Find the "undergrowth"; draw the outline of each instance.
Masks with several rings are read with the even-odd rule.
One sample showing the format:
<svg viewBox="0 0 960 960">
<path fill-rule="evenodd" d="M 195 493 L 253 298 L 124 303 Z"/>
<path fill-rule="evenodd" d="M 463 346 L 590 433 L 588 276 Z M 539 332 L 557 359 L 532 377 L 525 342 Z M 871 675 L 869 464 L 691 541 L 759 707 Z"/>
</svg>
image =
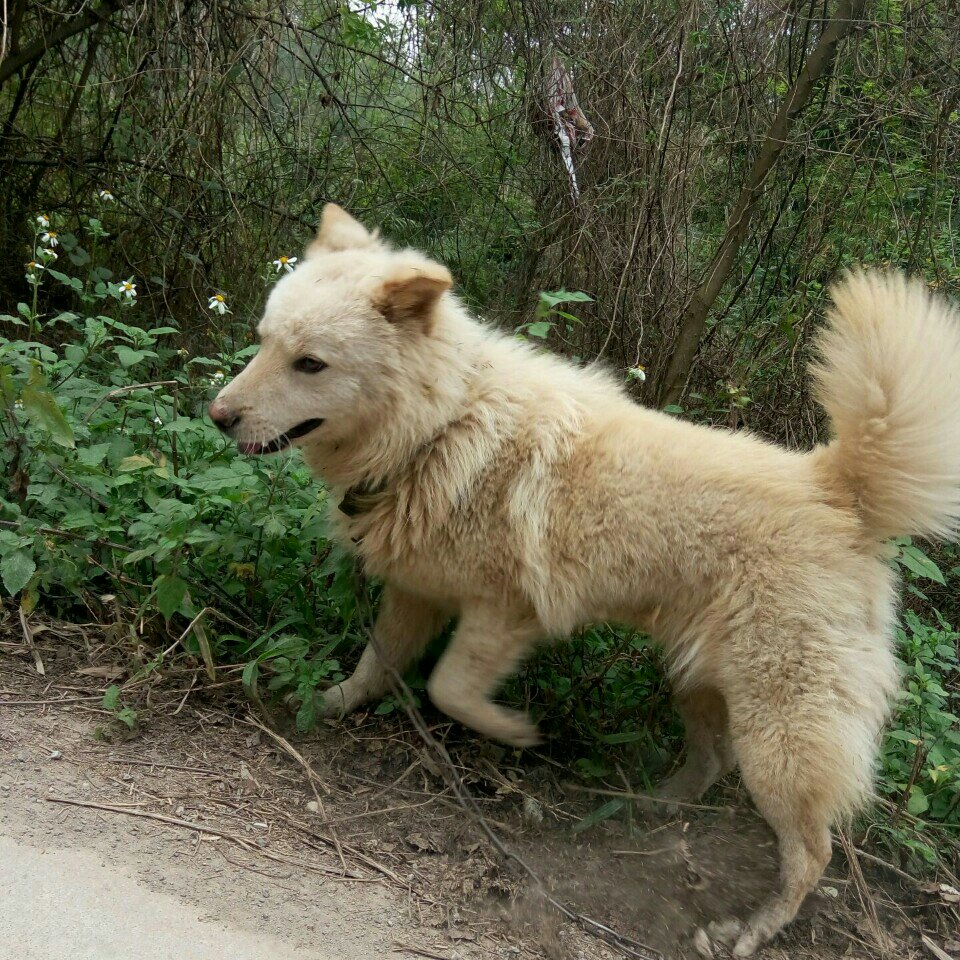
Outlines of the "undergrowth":
<svg viewBox="0 0 960 960">
<path fill-rule="evenodd" d="M 63 231 L 45 214 L 34 218 L 23 300 L 0 319 L 9 335 L 0 340 L 1 463 L 7 482 L 0 498 L 0 572 L 6 604 L 16 604 L 28 616 L 38 607 L 65 617 L 94 616 L 124 644 L 138 676 L 161 668 L 180 646 L 213 671 L 218 664 L 243 664 L 242 683 L 251 698 L 294 697 L 300 729 L 313 726 L 312 691 L 341 679 L 365 640 L 353 562 L 326 537 L 325 494 L 298 459 L 245 459 L 203 417 L 206 402 L 253 352 L 246 323 L 234 322 L 229 334 L 244 346 L 205 357 L 189 356 L 178 324 L 139 325 L 136 280 L 116 276 L 97 258 L 97 242 L 106 236 L 111 212 L 105 199 L 101 215 Z M 927 596 L 954 596 L 960 573 L 948 550 L 937 561 L 905 538 L 894 543 L 909 595 L 896 641 L 906 680 L 894 719 L 884 740 L 878 790 L 882 801 L 868 831 L 927 861 L 936 861 L 944 832 L 960 829 L 960 666 L 957 631 Z M 531 705 L 550 737 L 554 755 L 585 778 L 621 786 L 620 770 L 649 786 L 677 755 L 680 727 L 670 710 L 660 657 L 644 637 L 605 625 L 586 630 L 532 662 L 507 689 L 506 697 Z M 543 296 L 537 318 L 520 333 L 543 338 L 553 325 L 579 322 L 561 307 L 587 298 L 563 291 Z M 231 311 L 222 292 L 210 291 L 209 307 L 227 319 Z M 116 689 L 106 697 L 122 722 L 133 725 Z M 288 266 L 280 257 L 265 269 L 275 275 Z M 614 801 L 601 808 L 602 817 L 618 813 Z M 410 679 L 422 691 L 422 677 L 416 669 Z M 389 699 L 376 709 L 385 713 L 396 707 Z"/>
</svg>

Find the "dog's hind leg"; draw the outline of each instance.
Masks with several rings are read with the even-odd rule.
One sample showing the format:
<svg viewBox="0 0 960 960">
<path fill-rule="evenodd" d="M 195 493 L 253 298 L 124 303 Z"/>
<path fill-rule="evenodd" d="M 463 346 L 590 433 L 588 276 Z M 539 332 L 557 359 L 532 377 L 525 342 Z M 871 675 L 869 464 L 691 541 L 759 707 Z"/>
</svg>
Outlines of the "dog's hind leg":
<svg viewBox="0 0 960 960">
<path fill-rule="evenodd" d="M 730 737 L 726 703 L 719 691 L 711 686 L 700 686 L 678 693 L 673 699 L 684 723 L 686 756 L 682 767 L 659 784 L 654 793 L 654 801 L 647 804 L 651 813 L 671 812 L 670 801 L 695 802 L 719 779 L 734 768 L 735 760 Z"/>
<path fill-rule="evenodd" d="M 324 692 L 318 708 L 323 716 L 342 716 L 368 701 L 381 697 L 390 690 L 389 667 L 402 673 L 440 631 L 451 615 L 417 596 L 387 584 L 384 588 L 374 629 L 374 640 L 367 645 L 354 672 L 348 679 Z"/>
<path fill-rule="evenodd" d="M 758 809 L 777 834 L 780 858 L 780 889 L 763 902 L 744 923 L 732 919 L 709 926 L 709 934 L 730 946 L 735 957 L 749 957 L 794 918 L 802 903 L 820 879 L 831 857 L 831 823 L 855 804 L 865 775 L 865 761 L 857 756 L 855 744 L 859 742 L 856 719 L 844 716 L 827 691 L 824 696 L 805 694 L 764 701 L 753 692 L 739 703 L 728 699 L 734 745 L 743 780 Z"/>
<path fill-rule="evenodd" d="M 524 655 L 544 633 L 534 615 L 490 606 L 466 608 L 449 646 L 439 661 L 428 682 L 428 692 L 435 705 L 449 716 L 487 736 L 517 746 L 531 746 L 540 741 L 536 727 L 525 714 L 495 704 L 490 699 L 504 679 L 511 674 Z"/>
</svg>

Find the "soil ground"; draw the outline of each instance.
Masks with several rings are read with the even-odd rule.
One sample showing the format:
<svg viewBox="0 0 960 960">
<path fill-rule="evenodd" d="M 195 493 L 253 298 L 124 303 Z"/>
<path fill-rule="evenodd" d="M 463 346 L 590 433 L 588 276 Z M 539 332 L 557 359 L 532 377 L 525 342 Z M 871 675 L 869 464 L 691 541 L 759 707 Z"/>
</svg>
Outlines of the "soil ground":
<svg viewBox="0 0 960 960">
<path fill-rule="evenodd" d="M 533 873 L 556 902 L 625 936 L 635 954 L 681 960 L 697 956 L 692 939 L 696 926 L 719 916 L 742 915 L 777 883 L 774 837 L 732 783 L 707 806 L 659 824 L 610 820 L 577 834 L 571 828 L 604 800 L 570 788 L 566 772 L 532 755 L 503 750 L 428 713 L 433 735 L 443 740 L 485 819 L 528 870 L 490 844 L 458 802 L 417 732 L 404 718 L 358 714 L 307 737 L 275 736 L 246 708 L 235 672 L 225 668 L 211 685 L 198 665 L 186 662 L 128 683 L 114 645 L 95 629 L 49 622 L 35 632 L 32 648 L 24 642 L 18 621 L 8 616 L 0 642 L 0 955 L 23 958 L 253 958 L 321 960 L 541 958 L 548 960 L 604 960 L 625 955 L 559 914 L 536 890 Z M 828 875 L 789 930 L 759 954 L 769 960 L 960 959 L 960 908 L 935 884 L 862 859 L 853 869 L 838 849 Z M 122 686 L 122 704 L 138 711 L 132 730 L 102 707 L 103 690 L 113 680 Z"/>
</svg>

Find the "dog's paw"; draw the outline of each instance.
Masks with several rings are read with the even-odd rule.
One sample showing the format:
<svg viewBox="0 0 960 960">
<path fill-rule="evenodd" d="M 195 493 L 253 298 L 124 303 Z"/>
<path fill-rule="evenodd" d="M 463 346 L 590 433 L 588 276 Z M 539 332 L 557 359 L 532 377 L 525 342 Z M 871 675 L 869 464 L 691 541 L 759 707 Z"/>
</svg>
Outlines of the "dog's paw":
<svg viewBox="0 0 960 960">
<path fill-rule="evenodd" d="M 713 957 L 713 944 L 719 944 L 737 958 L 751 957 L 767 938 L 764 932 L 734 918 L 724 920 L 711 922 L 706 929 L 698 928 L 694 936 L 694 947 L 701 956 Z"/>
<path fill-rule="evenodd" d="M 738 958 L 749 957 L 753 955 L 758 947 L 768 939 L 763 932 L 748 926 L 743 931 L 737 941 L 733 949 L 733 955 Z"/>
<path fill-rule="evenodd" d="M 324 718 L 341 719 L 350 709 L 347 700 L 347 695 L 342 684 L 338 684 L 322 692 L 316 693 L 314 703 L 317 716 Z"/>
<path fill-rule="evenodd" d="M 494 715 L 483 719 L 482 724 L 478 724 L 477 728 L 492 738 L 518 748 L 529 748 L 537 745 L 542 742 L 540 731 L 525 713 L 499 708 Z"/>
<path fill-rule="evenodd" d="M 724 920 L 711 922 L 706 928 L 706 932 L 710 939 L 729 949 L 733 947 L 744 931 L 744 924 L 739 919 L 729 918 Z"/>
</svg>

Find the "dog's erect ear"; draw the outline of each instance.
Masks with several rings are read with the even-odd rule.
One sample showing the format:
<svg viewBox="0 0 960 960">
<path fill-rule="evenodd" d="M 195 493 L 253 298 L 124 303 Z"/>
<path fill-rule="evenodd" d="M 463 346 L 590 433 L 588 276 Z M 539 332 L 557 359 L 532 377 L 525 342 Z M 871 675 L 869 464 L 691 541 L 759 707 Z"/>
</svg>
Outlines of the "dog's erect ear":
<svg viewBox="0 0 960 960">
<path fill-rule="evenodd" d="M 430 330 L 434 308 L 438 300 L 452 285 L 452 277 L 447 267 L 425 260 L 421 264 L 413 265 L 407 264 L 398 266 L 374 291 L 371 297 L 374 307 L 392 323 L 417 323 L 426 334 Z"/>
<path fill-rule="evenodd" d="M 355 249 L 367 248 L 377 243 L 377 236 L 375 232 L 371 232 L 335 203 L 327 203 L 323 209 L 316 237 L 308 246 L 305 253 L 306 258 L 319 253 Z"/>
</svg>

